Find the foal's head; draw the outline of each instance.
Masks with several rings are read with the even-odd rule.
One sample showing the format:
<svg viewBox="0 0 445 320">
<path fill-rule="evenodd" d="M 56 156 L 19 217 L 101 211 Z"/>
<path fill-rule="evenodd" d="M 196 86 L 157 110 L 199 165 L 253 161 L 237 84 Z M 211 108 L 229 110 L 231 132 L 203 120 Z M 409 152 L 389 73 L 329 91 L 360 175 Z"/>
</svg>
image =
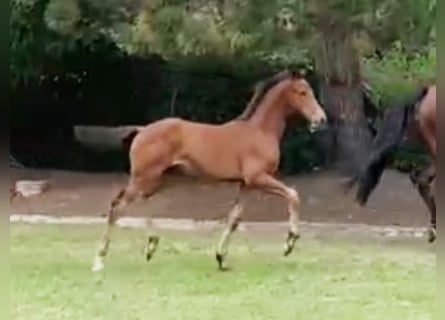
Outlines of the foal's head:
<svg viewBox="0 0 445 320">
<path fill-rule="evenodd" d="M 310 85 L 304 77 L 304 76 L 297 72 L 290 71 L 283 90 L 283 98 L 290 113 L 297 113 L 304 117 L 310 124 L 311 131 L 325 125 L 327 121 L 327 117 L 325 112 L 320 105 Z"/>
</svg>

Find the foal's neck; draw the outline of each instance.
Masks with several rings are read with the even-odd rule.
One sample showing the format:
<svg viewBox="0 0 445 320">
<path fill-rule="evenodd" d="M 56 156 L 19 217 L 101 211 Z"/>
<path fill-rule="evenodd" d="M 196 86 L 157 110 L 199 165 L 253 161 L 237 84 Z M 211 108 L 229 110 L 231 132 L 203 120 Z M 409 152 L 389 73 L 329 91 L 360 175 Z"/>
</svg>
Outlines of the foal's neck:
<svg viewBox="0 0 445 320">
<path fill-rule="evenodd" d="M 264 98 L 261 104 L 258 106 L 256 111 L 247 122 L 259 128 L 263 132 L 280 140 L 284 133 L 286 125 L 286 116 L 285 103 L 282 97 L 282 91 L 279 87 L 275 90 L 271 90 Z"/>
</svg>

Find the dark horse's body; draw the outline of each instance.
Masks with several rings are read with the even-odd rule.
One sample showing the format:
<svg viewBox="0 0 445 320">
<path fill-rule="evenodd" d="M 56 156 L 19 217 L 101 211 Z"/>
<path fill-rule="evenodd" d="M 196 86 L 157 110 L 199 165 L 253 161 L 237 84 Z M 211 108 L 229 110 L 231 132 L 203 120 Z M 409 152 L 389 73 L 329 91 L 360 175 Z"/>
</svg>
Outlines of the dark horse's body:
<svg viewBox="0 0 445 320">
<path fill-rule="evenodd" d="M 436 238 L 436 219 L 435 186 L 436 174 L 435 170 L 436 164 L 436 85 L 423 88 L 412 97 L 406 100 L 401 107 L 395 107 L 387 109 L 384 115 L 382 123 L 374 140 L 371 154 L 359 173 L 348 183 L 348 190 L 357 182 L 358 188 L 356 196 L 356 201 L 361 205 L 365 205 L 379 182 L 383 172 L 388 163 L 390 157 L 401 145 L 404 140 L 410 132 L 415 132 L 420 141 L 427 146 L 432 162 L 430 167 L 415 170 L 410 174 L 411 179 L 428 208 L 431 214 L 429 239 L 432 243 Z"/>
</svg>

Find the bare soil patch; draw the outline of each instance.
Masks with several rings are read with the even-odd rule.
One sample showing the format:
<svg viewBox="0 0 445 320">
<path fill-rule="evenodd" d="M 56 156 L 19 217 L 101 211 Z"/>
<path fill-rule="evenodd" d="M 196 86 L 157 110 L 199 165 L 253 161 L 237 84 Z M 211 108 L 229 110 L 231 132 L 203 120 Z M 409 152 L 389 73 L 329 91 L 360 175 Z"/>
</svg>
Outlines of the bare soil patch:
<svg viewBox="0 0 445 320">
<path fill-rule="evenodd" d="M 303 201 L 302 217 L 303 221 L 343 224 L 363 224 L 381 226 L 423 227 L 428 224 L 428 213 L 406 175 L 388 171 L 366 208 L 359 208 L 352 202 L 352 195 L 343 194 L 340 184 L 343 179 L 332 173 L 319 173 L 285 178 L 286 183 L 297 188 Z M 51 187 L 46 193 L 32 198 L 16 199 L 11 207 L 11 214 L 29 215 L 33 214 L 57 216 L 99 216 L 106 213 L 112 198 L 126 182 L 128 175 L 114 173 L 100 174 L 54 171 L 10 170 L 10 183 L 17 179 L 34 180 L 47 180 Z M 224 218 L 235 195 L 235 188 L 232 184 L 203 182 L 191 178 L 174 175 L 168 177 L 164 189 L 148 201 L 135 204 L 127 210 L 126 216 L 142 217 L 149 213 L 154 217 L 180 219 L 207 220 L 218 220 Z M 244 217 L 244 221 L 282 221 L 287 219 L 284 202 L 272 196 L 266 196 L 260 192 L 252 192 L 249 196 L 248 206 Z"/>
</svg>

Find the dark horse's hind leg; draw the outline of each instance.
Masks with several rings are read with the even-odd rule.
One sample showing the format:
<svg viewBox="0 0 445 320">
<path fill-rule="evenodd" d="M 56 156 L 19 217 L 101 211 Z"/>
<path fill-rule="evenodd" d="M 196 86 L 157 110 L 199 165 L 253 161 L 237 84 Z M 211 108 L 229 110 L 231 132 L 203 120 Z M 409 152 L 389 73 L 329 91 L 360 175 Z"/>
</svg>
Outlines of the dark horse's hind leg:
<svg viewBox="0 0 445 320">
<path fill-rule="evenodd" d="M 434 177 L 432 181 L 427 185 L 426 185 L 419 187 L 419 193 L 421 193 L 424 200 L 428 207 L 430 211 L 430 219 L 429 238 L 429 242 L 432 242 L 431 243 L 435 241 L 437 237 L 437 226 L 436 213 L 435 190 L 435 182 L 436 178 Z M 420 189 L 424 189 L 421 192 Z"/>
<path fill-rule="evenodd" d="M 424 170 L 416 170 L 411 173 L 410 177 L 412 182 L 416 187 L 425 204 L 430 212 L 430 218 L 429 237 L 429 242 L 435 242 L 437 235 L 436 207 L 435 198 L 435 171 L 431 168 Z"/>
</svg>

